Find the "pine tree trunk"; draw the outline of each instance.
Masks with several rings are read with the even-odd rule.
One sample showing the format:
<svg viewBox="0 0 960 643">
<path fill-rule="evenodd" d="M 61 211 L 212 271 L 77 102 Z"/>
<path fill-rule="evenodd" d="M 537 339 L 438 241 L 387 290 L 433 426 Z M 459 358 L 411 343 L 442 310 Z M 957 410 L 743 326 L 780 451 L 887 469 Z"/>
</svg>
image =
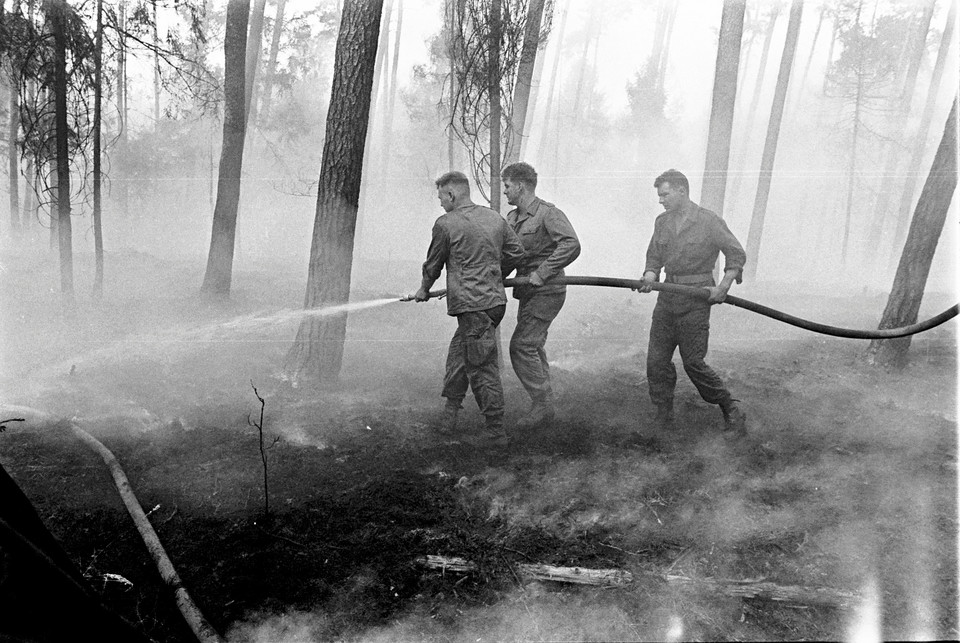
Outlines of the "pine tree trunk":
<svg viewBox="0 0 960 643">
<path fill-rule="evenodd" d="M 253 131 L 256 126 L 256 94 L 255 90 L 257 71 L 261 55 L 263 27 L 266 0 L 255 0 L 250 18 L 246 47 L 245 76 L 245 93 L 246 127 L 247 131 Z"/>
<path fill-rule="evenodd" d="M 95 250 L 95 274 L 93 290 L 94 297 L 98 299 L 102 297 L 103 291 L 104 263 L 102 230 L 101 171 L 101 141 L 102 95 L 101 87 L 102 77 L 102 64 L 103 28 L 102 15 L 103 11 L 102 0 L 96 0 L 96 26 L 94 60 L 95 67 L 93 133 L 93 219 Z"/>
<path fill-rule="evenodd" d="M 854 199 L 854 190 L 857 173 L 857 159 L 859 140 L 859 131 L 861 123 L 861 112 L 863 108 L 864 77 L 862 48 L 859 42 L 856 50 L 859 56 L 859 68 L 857 72 L 857 88 L 854 103 L 853 126 L 850 149 L 850 160 L 848 168 L 848 181 L 847 200 L 841 249 L 841 267 L 846 265 L 848 245 Z M 860 0 L 857 7 L 855 26 L 859 34 L 859 22 L 864 0 Z"/>
<path fill-rule="evenodd" d="M 20 227 L 19 168 L 18 152 L 19 112 L 19 74 L 11 62 L 9 88 L 10 86 L 9 107 L 8 147 L 10 226 L 10 238 L 17 239 L 20 235 Z"/>
<path fill-rule="evenodd" d="M 547 100 L 542 119 L 543 125 L 537 150 L 538 156 L 538 163 L 542 164 L 546 159 L 547 146 L 552 129 L 549 124 L 554 124 L 554 128 L 559 127 L 559 114 L 554 114 L 553 106 L 554 98 L 557 93 L 557 79 L 559 64 L 563 50 L 563 39 L 569 11 L 569 0 L 566 0 L 561 16 L 559 29 L 553 49 L 554 53 L 547 90 Z"/>
<path fill-rule="evenodd" d="M 502 17 L 501 0 L 492 0 L 489 11 L 490 33 L 490 41 L 488 49 L 489 62 L 488 73 L 488 91 L 490 106 L 490 124 L 489 175 L 490 205 L 491 209 L 500 212 L 500 193 L 501 121 L 502 115 L 500 89 L 501 72 L 500 67 L 500 52 L 502 28 Z"/>
<path fill-rule="evenodd" d="M 381 157 L 381 169 L 378 175 L 382 178 L 384 188 L 389 191 L 391 187 L 387 185 L 390 160 L 391 146 L 394 136 L 392 132 L 394 112 L 396 104 L 398 77 L 398 67 L 400 48 L 400 40 L 402 32 L 403 12 L 403 0 L 399 0 L 397 11 L 397 24 L 394 36 L 394 46 L 392 58 L 392 67 L 390 77 L 390 90 L 388 96 L 387 106 L 384 112 L 384 123 L 383 127 L 384 137 L 384 147 Z"/>
<path fill-rule="evenodd" d="M 740 150 L 736 165 L 737 170 L 734 174 L 731 186 L 731 203 L 736 203 L 742 182 L 742 178 L 750 152 L 750 143 L 754 120 L 763 86 L 771 42 L 780 10 L 778 5 L 772 5 L 769 21 L 765 35 L 763 46 L 751 100 L 745 120 L 745 130 L 739 146 Z"/>
<path fill-rule="evenodd" d="M 154 128 L 155 132 L 159 126 L 160 120 L 160 104 L 161 78 L 159 48 L 159 37 L 157 19 L 157 0 L 151 0 L 151 7 L 153 23 L 152 28 L 152 35 L 154 51 L 154 74 L 153 78 L 154 86 Z"/>
<path fill-rule="evenodd" d="M 761 163 L 758 186 L 748 236 L 746 252 L 750 260 L 746 267 L 745 278 L 755 281 L 760 253 L 760 245 L 766 209 L 771 185 L 780 128 L 789 87 L 789 82 L 799 35 L 802 12 L 803 0 L 792 0 L 786 37 L 778 75 Z"/>
<path fill-rule="evenodd" d="M 372 91 L 383 0 L 345 0 L 335 54 L 333 84 L 327 118 L 305 304 L 308 310 L 347 303 L 349 298 L 355 230 Z M 295 383 L 305 380 L 328 385 L 337 380 L 341 369 L 348 316 L 343 312 L 334 316 L 322 317 L 306 316 L 300 325 L 295 342 L 288 353 L 286 369 Z"/>
<path fill-rule="evenodd" d="M 954 98 L 941 141 L 915 210 L 888 301 L 879 326 L 880 329 L 898 327 L 916 323 L 928 275 L 957 184 L 957 99 Z M 911 337 L 872 341 L 867 352 L 868 362 L 902 368 L 907 362 Z"/>
<path fill-rule="evenodd" d="M 937 58 L 928 90 L 926 104 L 920 123 L 915 135 L 913 150 L 906 173 L 907 179 L 898 209 L 897 223 L 893 240 L 892 252 L 897 252 L 901 247 L 910 217 L 910 212 L 916 188 L 917 178 L 921 170 L 929 130 L 937 104 L 940 86 L 949 55 L 951 42 L 956 20 L 957 0 L 952 0 L 943 32 Z"/>
<path fill-rule="evenodd" d="M 47 0 L 47 11 L 50 19 L 54 42 L 54 98 L 55 112 L 54 117 L 56 136 L 56 164 L 57 186 L 56 196 L 58 228 L 57 236 L 59 249 L 61 293 L 66 304 L 71 304 L 73 300 L 73 266 L 70 192 L 70 170 L 67 107 L 66 34 L 66 13 L 69 9 L 65 0 Z"/>
<path fill-rule="evenodd" d="M 227 8 L 227 19 L 225 41 L 225 72 L 224 83 L 225 99 L 223 137 L 219 169 L 217 195 L 213 219 L 211 239 L 206 269 L 201 291 L 208 296 L 229 297 L 231 284 L 245 134 L 245 59 L 248 21 L 250 10 L 250 0 L 229 0 Z"/>
<path fill-rule="evenodd" d="M 718 44 L 710 122 L 700 202 L 702 206 L 722 216 L 723 210 L 733 124 L 746 0 L 724 0 Z"/>
<path fill-rule="evenodd" d="M 504 158 L 504 166 L 517 162 L 519 158 L 522 140 L 526 137 L 526 124 L 534 71 L 537 60 L 544 0 L 530 0 L 526 20 L 524 38 L 513 94 L 511 128 L 511 134 Z"/>
<path fill-rule="evenodd" d="M 876 251 L 881 242 L 883 231 L 895 185 L 900 185 L 894 178 L 897 174 L 901 155 L 902 143 L 900 137 L 907 128 L 919 70 L 925 55 L 926 36 L 930 28 L 935 0 L 927 0 L 918 28 L 912 40 L 911 58 L 904 78 L 903 89 L 897 99 L 894 119 L 891 129 L 893 140 L 887 152 L 887 159 L 881 176 L 879 190 L 862 255 L 865 264 L 869 265 L 879 261 L 882 255 Z"/>
<path fill-rule="evenodd" d="M 267 67 L 264 76 L 264 84 L 262 94 L 262 106 L 261 114 L 265 122 L 269 122 L 272 99 L 272 92 L 276 69 L 280 40 L 283 30 L 284 13 L 286 0 L 277 0 L 277 4 L 270 52 Z"/>
<path fill-rule="evenodd" d="M 119 44 L 117 52 L 118 58 L 117 87 L 118 121 L 119 138 L 116 153 L 118 170 L 124 167 L 124 162 L 128 149 L 128 126 L 127 55 L 125 40 L 122 33 L 126 28 L 126 5 L 122 2 L 118 9 L 118 18 L 121 32 L 118 36 Z M 120 218 L 127 219 L 129 214 L 129 181 L 125 173 L 120 173 L 117 180 L 117 199 Z"/>
</svg>

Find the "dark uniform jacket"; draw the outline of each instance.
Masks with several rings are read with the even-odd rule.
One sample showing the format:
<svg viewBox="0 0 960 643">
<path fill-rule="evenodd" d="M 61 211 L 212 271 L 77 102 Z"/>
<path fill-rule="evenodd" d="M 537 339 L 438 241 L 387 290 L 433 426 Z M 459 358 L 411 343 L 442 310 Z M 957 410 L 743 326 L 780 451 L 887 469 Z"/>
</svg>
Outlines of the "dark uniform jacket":
<svg viewBox="0 0 960 643">
<path fill-rule="evenodd" d="M 424 277 L 434 281 L 446 267 L 447 305 L 449 315 L 486 310 L 506 303 L 507 299 L 503 285 L 503 275 L 519 265 L 524 257 L 523 247 L 513 230 L 497 212 L 482 206 L 472 204 L 459 207 L 439 217 L 433 226 L 432 237 L 422 272 Z"/>
<path fill-rule="evenodd" d="M 544 282 L 565 274 L 563 268 L 571 263 L 580 255 L 581 247 L 575 231 L 564 213 L 553 204 L 534 197 L 527 211 L 521 212 L 521 208 L 516 208 L 508 214 L 507 221 L 512 229 L 518 234 L 527 256 L 518 268 L 518 276 L 528 276 L 535 271 Z M 523 287 L 514 288 L 514 298 L 521 299 L 537 294 L 565 292 L 566 287 L 562 285 L 545 285 L 536 289 Z"/>
</svg>

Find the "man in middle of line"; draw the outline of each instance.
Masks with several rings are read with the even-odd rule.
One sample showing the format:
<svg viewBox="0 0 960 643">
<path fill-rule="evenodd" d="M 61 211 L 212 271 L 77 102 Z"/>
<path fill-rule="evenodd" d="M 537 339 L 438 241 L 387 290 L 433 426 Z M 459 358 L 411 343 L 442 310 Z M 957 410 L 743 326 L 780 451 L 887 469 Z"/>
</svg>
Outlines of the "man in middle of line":
<svg viewBox="0 0 960 643">
<path fill-rule="evenodd" d="M 514 287 L 513 295 L 519 302 L 516 327 L 510 340 L 510 357 L 515 372 L 531 399 L 531 410 L 516 425 L 517 430 L 529 430 L 550 422 L 555 414 L 548 362 L 544 348 L 549 327 L 563 306 L 566 295 L 566 285 L 546 283 L 553 278 L 564 276 L 564 269 L 580 255 L 580 243 L 572 226 L 564 213 L 554 205 L 537 197 L 536 190 L 538 175 L 531 165 L 520 161 L 507 166 L 501 172 L 506 199 L 515 208 L 507 215 L 507 222 L 520 238 L 525 251 L 525 258 L 517 270 L 518 276 L 527 279 L 528 283 Z"/>
</svg>

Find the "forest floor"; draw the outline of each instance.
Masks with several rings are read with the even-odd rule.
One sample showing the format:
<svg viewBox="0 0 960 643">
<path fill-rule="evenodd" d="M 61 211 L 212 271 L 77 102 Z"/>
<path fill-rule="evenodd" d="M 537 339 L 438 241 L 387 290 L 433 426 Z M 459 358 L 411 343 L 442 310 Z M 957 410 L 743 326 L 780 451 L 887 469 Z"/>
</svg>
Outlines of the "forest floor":
<svg viewBox="0 0 960 643">
<path fill-rule="evenodd" d="M 40 410 L 47 420 L 10 424 L 0 436 L 0 460 L 102 600 L 156 641 L 192 640 L 100 460 L 67 429 L 71 419 L 114 452 L 189 592 L 211 624 L 231 641 L 719 640 L 958 639 L 956 321 L 914 339 L 908 368 L 886 372 L 861 361 L 865 343 L 814 335 L 729 306 L 714 308 L 709 361 L 743 402 L 749 416 L 748 436 L 724 440 L 719 410 L 702 402 L 680 368 L 677 427 L 667 434 L 652 427 L 643 366 L 653 296 L 611 289 L 573 288 L 548 342 L 558 401 L 557 420 L 503 453 L 437 437 L 443 357 L 455 324 L 441 302 L 395 303 L 351 313 L 341 381 L 323 390 L 290 386 L 281 369 L 298 324 L 268 316 L 302 303 L 303 276 L 268 267 L 236 272 L 231 303 L 212 307 L 197 299 L 203 264 L 129 252 L 108 254 L 106 295 L 98 305 L 79 293 L 76 313 L 65 317 L 60 306 L 56 270 L 47 259 L 6 258 L 1 276 L 2 404 Z M 885 298 L 861 291 L 821 293 L 773 286 L 734 294 L 818 321 L 860 328 L 875 327 Z M 632 582 L 607 588 L 529 580 L 517 572 L 522 563 L 624 570 Z M 849 605 L 736 597 L 717 588 L 761 583 L 854 595 Z M 411 292 L 419 280 L 416 267 L 355 274 L 355 301 Z M 504 374 L 508 426 L 525 412 L 526 398 L 508 363 Z M 478 565 L 469 573 L 425 569 L 416 560 L 428 554 L 465 557 Z M 264 519 L 264 475 L 256 427 L 261 407 L 251 386 L 263 397 L 270 521 Z M 922 318 L 954 304 L 949 295 L 928 295 Z M 465 436 L 481 426 L 476 406 L 466 399 Z M 80 256 L 77 284 L 90 284 L 89 257 Z M 515 302 L 504 322 L 505 340 L 515 320 Z"/>
</svg>

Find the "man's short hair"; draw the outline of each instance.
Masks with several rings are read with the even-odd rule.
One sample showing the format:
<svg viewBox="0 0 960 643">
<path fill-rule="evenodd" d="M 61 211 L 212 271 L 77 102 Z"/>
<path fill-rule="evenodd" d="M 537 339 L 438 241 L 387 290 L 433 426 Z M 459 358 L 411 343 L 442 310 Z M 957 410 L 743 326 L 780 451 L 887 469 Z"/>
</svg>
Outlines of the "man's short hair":
<svg viewBox="0 0 960 643">
<path fill-rule="evenodd" d="M 439 189 L 452 185 L 465 190 L 469 195 L 469 181 L 464 173 L 457 171 L 452 171 L 444 174 L 437 178 L 435 182 L 436 187 Z"/>
<path fill-rule="evenodd" d="M 654 182 L 654 187 L 659 188 L 662 183 L 668 183 L 675 188 L 683 188 L 686 194 L 690 194 L 689 182 L 686 176 L 682 173 L 675 169 L 669 169 L 657 177 Z"/>
<path fill-rule="evenodd" d="M 509 180 L 523 183 L 532 188 L 536 188 L 538 179 L 537 171 L 530 164 L 523 162 L 518 162 L 509 165 L 501 170 L 501 176 L 502 180 Z"/>
</svg>

